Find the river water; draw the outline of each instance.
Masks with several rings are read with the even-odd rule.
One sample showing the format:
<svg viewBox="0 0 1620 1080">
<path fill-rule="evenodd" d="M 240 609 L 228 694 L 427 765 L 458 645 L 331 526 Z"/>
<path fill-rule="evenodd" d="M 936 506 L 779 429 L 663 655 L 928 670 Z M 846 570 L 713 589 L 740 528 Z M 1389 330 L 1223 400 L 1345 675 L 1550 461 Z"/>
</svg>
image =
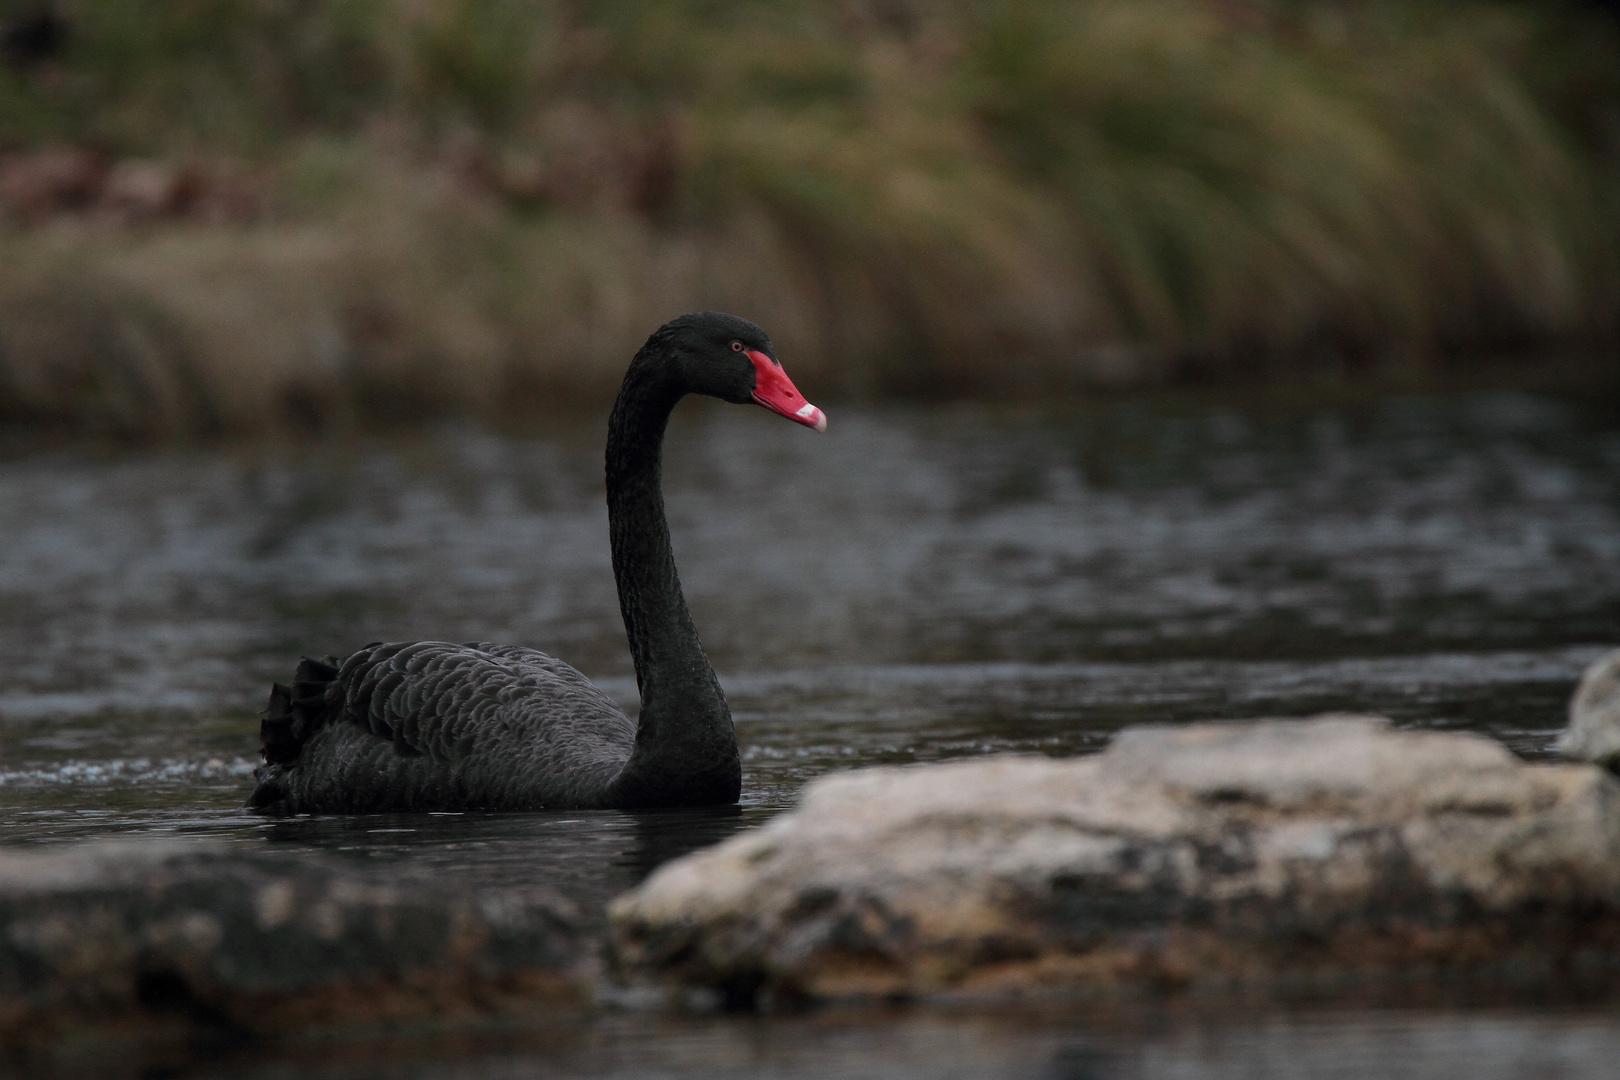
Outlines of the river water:
<svg viewBox="0 0 1620 1080">
<path fill-rule="evenodd" d="M 593 912 L 665 859 L 747 828 L 790 805 L 806 780 L 836 769 L 1005 752 L 1078 755 L 1100 748 L 1125 723 L 1355 711 L 1380 712 L 1412 726 L 1483 731 L 1530 758 L 1547 756 L 1579 670 L 1620 638 L 1620 410 L 1613 399 L 1470 393 L 1289 409 L 1136 400 L 1042 410 L 961 406 L 835 409 L 824 437 L 756 411 L 693 401 L 676 412 L 667 448 L 666 491 L 678 562 L 697 625 L 732 704 L 745 764 L 742 806 L 724 812 L 479 814 L 266 820 L 243 812 L 265 690 L 303 655 L 340 654 L 372 640 L 434 638 L 532 644 L 569 660 L 634 710 L 635 698 L 606 551 L 599 420 L 517 437 L 452 425 L 406 440 L 220 450 L 31 450 L 0 459 L 0 843 L 36 845 L 135 832 L 307 849 L 487 882 L 549 882 Z M 1175 1048 L 1222 1046 L 1241 1075 L 1301 1075 L 1316 1046 L 1326 1073 L 1372 1030 L 1393 1030 L 1394 1062 L 1454 1062 L 1480 1031 L 1532 1048 L 1558 1045 L 1566 1076 L 1619 1059 L 1620 1039 L 1570 1005 L 1549 1011 L 1389 1013 L 1374 1019 L 1251 1017 L 1193 1024 L 1098 1046 L 1027 1018 L 974 1018 L 1002 1071 L 967 1070 L 926 1031 L 965 1024 L 912 1014 L 874 1026 L 853 1020 L 825 1045 L 891 1061 L 898 1075 L 1188 1076 Z M 792 1063 L 804 1036 L 714 1020 L 667 1030 L 620 1018 L 614 1054 L 480 1053 L 457 1059 L 466 1075 L 575 1075 L 815 1075 Z M 1290 1047 L 1291 1072 L 1265 1073 L 1241 1047 Z"/>
</svg>

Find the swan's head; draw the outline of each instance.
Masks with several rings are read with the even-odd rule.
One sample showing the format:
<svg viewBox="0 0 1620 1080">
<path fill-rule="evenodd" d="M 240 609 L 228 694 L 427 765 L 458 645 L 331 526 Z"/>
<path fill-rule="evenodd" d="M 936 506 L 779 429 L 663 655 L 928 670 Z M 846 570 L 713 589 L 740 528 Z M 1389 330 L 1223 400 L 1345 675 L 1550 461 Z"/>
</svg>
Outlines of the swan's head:
<svg viewBox="0 0 1620 1080">
<path fill-rule="evenodd" d="M 668 332 L 669 351 L 690 392 L 705 394 L 738 404 L 751 402 L 819 432 L 826 430 L 827 418 L 820 409 L 808 403 L 786 375 L 765 332 L 755 324 L 735 316 L 713 311 L 685 316 L 666 325 L 660 333 Z"/>
</svg>

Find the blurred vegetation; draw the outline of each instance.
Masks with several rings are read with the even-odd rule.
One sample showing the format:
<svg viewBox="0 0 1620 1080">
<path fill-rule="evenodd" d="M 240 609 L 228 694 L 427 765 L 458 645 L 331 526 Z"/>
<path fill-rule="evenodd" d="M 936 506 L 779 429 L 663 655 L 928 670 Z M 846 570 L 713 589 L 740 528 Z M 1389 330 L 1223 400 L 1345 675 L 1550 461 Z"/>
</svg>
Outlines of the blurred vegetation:
<svg viewBox="0 0 1620 1080">
<path fill-rule="evenodd" d="M 721 307 L 768 327 L 802 388 L 817 396 L 1038 394 L 1192 379 L 1313 379 L 1415 373 L 1495 355 L 1611 354 L 1620 322 L 1620 40 L 1615 21 L 1583 5 L 1423 0 L 828 0 L 431 0 L 0 0 L 0 416 L 136 435 L 335 428 L 467 411 L 496 415 L 608 397 L 630 354 L 655 325 L 686 310 Z"/>
</svg>

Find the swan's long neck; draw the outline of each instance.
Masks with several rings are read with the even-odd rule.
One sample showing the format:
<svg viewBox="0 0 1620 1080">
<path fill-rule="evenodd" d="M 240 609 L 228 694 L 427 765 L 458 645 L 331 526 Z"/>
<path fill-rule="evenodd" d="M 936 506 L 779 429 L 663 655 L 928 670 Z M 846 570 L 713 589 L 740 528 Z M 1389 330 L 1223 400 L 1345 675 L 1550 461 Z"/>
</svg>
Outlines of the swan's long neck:
<svg viewBox="0 0 1620 1080">
<path fill-rule="evenodd" d="M 644 349 L 631 365 L 610 418 L 606 458 L 606 475 L 612 563 L 642 703 L 634 751 L 613 785 L 614 806 L 735 803 L 740 791 L 740 763 L 728 705 L 699 641 L 677 575 L 661 490 L 661 447 L 670 412 L 686 391 L 668 373 L 668 367 Z"/>
</svg>

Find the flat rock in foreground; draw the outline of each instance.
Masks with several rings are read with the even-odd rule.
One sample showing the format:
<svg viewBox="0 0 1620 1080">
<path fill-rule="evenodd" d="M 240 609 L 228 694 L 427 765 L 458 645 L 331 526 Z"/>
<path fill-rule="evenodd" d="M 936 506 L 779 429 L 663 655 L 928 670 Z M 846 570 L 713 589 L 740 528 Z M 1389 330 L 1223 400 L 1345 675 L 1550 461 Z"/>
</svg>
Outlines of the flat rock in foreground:
<svg viewBox="0 0 1620 1080">
<path fill-rule="evenodd" d="M 564 1002 L 579 996 L 577 970 L 583 954 L 571 905 L 554 894 L 525 890 L 468 893 L 420 880 L 391 879 L 327 859 L 167 841 L 120 841 L 42 849 L 0 851 L 0 1045 L 52 1044 L 65 1040 L 188 1037 L 202 1032 L 261 1035 L 316 1028 L 340 1029 L 412 1021 L 460 1023 L 509 1008 Z"/>
<path fill-rule="evenodd" d="M 1396 731 L 1381 717 L 1329 717 L 1126 729 L 1101 755 L 1080 759 L 1003 758 L 845 773 L 812 783 L 796 810 L 759 829 L 667 865 L 612 908 L 612 955 L 621 975 L 750 999 L 757 993 L 814 998 L 966 992 L 1251 987 L 1270 989 L 1344 988 L 1361 982 L 1468 973 L 1533 987 L 1572 979 L 1610 981 L 1620 966 L 1620 783 L 1593 765 L 1527 765 L 1484 736 Z"/>
</svg>

